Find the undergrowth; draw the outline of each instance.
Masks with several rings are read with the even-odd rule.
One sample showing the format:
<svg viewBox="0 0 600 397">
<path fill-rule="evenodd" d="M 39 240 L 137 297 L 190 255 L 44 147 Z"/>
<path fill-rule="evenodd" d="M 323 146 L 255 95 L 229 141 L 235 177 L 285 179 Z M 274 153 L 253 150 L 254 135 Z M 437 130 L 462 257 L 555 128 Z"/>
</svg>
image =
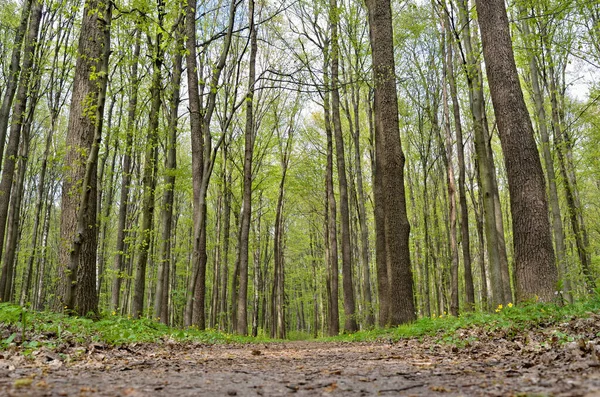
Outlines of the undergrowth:
<svg viewBox="0 0 600 397">
<path fill-rule="evenodd" d="M 113 315 L 106 315 L 97 320 L 81 317 L 63 315 L 58 313 L 29 311 L 19 306 L 7 303 L 0 303 L 0 350 L 16 342 L 25 347 L 36 347 L 43 345 L 50 347 L 60 344 L 104 343 L 115 346 L 136 343 L 153 343 L 169 341 L 205 343 L 209 344 L 222 343 L 238 343 L 263 342 L 268 340 L 263 337 L 254 338 L 230 334 L 214 330 L 200 330 L 194 327 L 182 329 L 167 326 L 159 322 L 148 319 L 134 319 Z"/>
<path fill-rule="evenodd" d="M 174 328 L 149 319 L 135 319 L 107 314 L 97 320 L 54 313 L 30 311 L 19 306 L 6 303 L 0 303 L 0 350 L 16 345 L 32 349 L 43 346 L 52 347 L 67 344 L 103 343 L 116 346 L 134 343 L 159 343 L 168 341 L 206 343 L 249 343 L 270 341 L 263 334 L 256 338 L 234 335 L 213 330 L 199 330 L 193 327 L 184 329 Z M 388 329 L 379 328 L 325 338 L 319 338 L 320 341 L 350 342 L 355 341 L 376 341 L 380 340 L 395 341 L 407 338 L 421 338 L 427 336 L 435 336 L 441 342 L 456 344 L 460 338 L 458 331 L 473 329 L 491 333 L 499 331 L 516 334 L 527 330 L 548 328 L 575 318 L 586 317 L 591 313 L 600 311 L 600 299 L 596 299 L 565 306 L 535 303 L 504 307 L 498 307 L 493 313 L 483 312 L 464 313 L 457 317 L 444 315 L 430 318 L 422 318 L 412 323 Z M 305 340 L 311 338 L 310 334 L 299 332 L 287 333 L 291 340 Z"/>
<path fill-rule="evenodd" d="M 487 332 L 505 331 L 509 333 L 518 333 L 528 330 L 545 328 L 568 321 L 574 318 L 587 317 L 592 313 L 600 313 L 600 299 L 595 298 L 590 300 L 569 305 L 560 306 L 555 304 L 539 303 L 528 303 L 517 306 L 510 304 L 506 307 L 500 306 L 493 312 L 466 312 L 457 317 L 448 315 L 421 318 L 414 322 L 393 328 L 385 329 L 379 328 L 357 332 L 352 334 L 343 334 L 335 337 L 321 338 L 325 341 L 369 341 L 384 340 L 395 341 L 407 338 L 419 338 L 427 336 L 437 336 L 442 341 L 454 343 L 458 330 L 465 330 L 477 328 Z"/>
</svg>

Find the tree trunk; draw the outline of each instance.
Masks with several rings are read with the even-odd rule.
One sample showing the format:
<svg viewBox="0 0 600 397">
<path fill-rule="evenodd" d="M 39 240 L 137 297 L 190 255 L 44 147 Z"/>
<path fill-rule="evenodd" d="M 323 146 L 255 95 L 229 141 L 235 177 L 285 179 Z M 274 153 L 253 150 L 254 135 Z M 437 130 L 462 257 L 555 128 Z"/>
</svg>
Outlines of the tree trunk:
<svg viewBox="0 0 600 397">
<path fill-rule="evenodd" d="M 458 278 L 459 256 L 457 238 L 457 214 L 456 191 L 456 185 L 454 173 L 452 142 L 452 136 L 450 124 L 449 103 L 446 80 L 448 80 L 449 70 L 449 65 L 452 61 L 451 48 L 451 42 L 446 45 L 445 34 L 445 22 L 443 23 L 442 46 L 442 60 L 444 68 L 444 81 L 442 89 L 443 97 L 443 122 L 445 134 L 445 161 L 447 189 L 449 210 L 450 234 L 450 253 L 451 257 L 450 278 L 451 293 L 450 306 L 450 314 L 457 317 L 459 313 L 459 282 Z"/>
<path fill-rule="evenodd" d="M 18 83 L 16 98 L 12 111 L 12 119 L 9 138 L 5 150 L 4 146 L 0 146 L 0 152 L 6 150 L 0 185 L 0 259 L 2 256 L 7 226 L 9 205 L 15 172 L 22 129 L 26 121 L 26 108 L 28 97 L 28 92 L 31 79 L 38 33 L 42 12 L 42 2 L 36 0 L 31 7 L 31 15 L 25 39 L 24 57 L 21 78 Z M 12 261 L 4 260 L 0 282 L 0 297 L 4 301 L 8 300 L 12 283 L 10 277 L 12 273 Z"/>
<path fill-rule="evenodd" d="M 138 66 L 141 47 L 141 30 L 137 27 L 134 34 L 135 42 L 133 57 L 133 61 L 130 84 L 131 84 L 131 91 L 129 95 L 128 113 L 128 117 L 126 129 L 125 146 L 122 164 L 122 173 L 120 199 L 120 203 L 118 219 L 116 250 L 114 265 L 114 276 L 112 284 L 111 305 L 113 311 L 118 311 L 119 307 L 121 283 L 123 276 L 123 260 L 126 256 L 125 243 L 128 234 L 125 229 L 127 220 L 129 205 L 129 193 L 131 180 L 132 166 L 132 161 L 131 156 L 137 106 L 139 85 L 138 70 Z"/>
<path fill-rule="evenodd" d="M 548 217 L 548 207 L 546 199 L 544 177 L 534 137 L 531 123 L 523 97 L 515 64 L 505 4 L 503 0 L 476 0 L 487 74 L 503 151 L 509 186 L 515 254 L 516 294 L 519 302 L 531 299 L 550 301 L 554 299 L 554 293 L 557 283 L 557 273 Z"/>
<path fill-rule="evenodd" d="M 19 82 L 19 77 L 21 70 L 26 70 L 21 67 L 20 61 L 24 38 L 29 26 L 29 32 L 31 29 L 31 25 L 29 22 L 33 0 L 25 0 L 22 6 L 20 23 L 15 33 L 11 58 L 8 74 L 8 79 L 2 102 L 0 109 L 0 167 L 2 167 L 3 163 L 6 140 L 6 133 L 8 128 L 10 112 Z M 0 246 L 4 243 L 0 238 Z M 25 47 L 25 52 L 28 50 Z"/>
<path fill-rule="evenodd" d="M 483 192 L 483 211 L 486 242 L 492 289 L 492 306 L 496 307 L 500 304 L 509 303 L 504 293 L 501 264 L 500 259 L 498 230 L 496 226 L 494 191 L 494 169 L 492 160 L 486 146 L 486 134 L 485 117 L 483 109 L 484 103 L 482 79 L 471 38 L 468 0 L 459 0 L 459 13 L 463 28 L 462 40 L 466 53 L 464 66 L 469 88 L 469 100 L 473 119 L 475 150 L 478 163 L 478 179 L 480 188 Z"/>
<path fill-rule="evenodd" d="M 345 323 L 344 328 L 345 332 L 356 332 L 358 328 L 355 313 L 355 304 L 352 271 L 352 260 L 350 234 L 350 225 L 348 199 L 348 186 L 344 153 L 344 145 L 340 114 L 339 73 L 338 16 L 339 12 L 336 0 L 330 0 L 330 27 L 332 36 L 331 41 L 331 104 L 333 127 L 335 141 L 339 195 L 341 226 L 342 275 L 343 285 Z"/>
<path fill-rule="evenodd" d="M 329 302 L 328 333 L 331 337 L 339 334 L 338 281 L 338 259 L 337 236 L 337 211 L 334 193 L 333 176 L 333 133 L 331 127 L 331 113 L 329 92 L 327 90 L 323 96 L 323 104 L 326 136 L 327 142 L 326 157 L 326 194 L 327 210 L 326 208 L 327 241 L 328 253 L 327 258 L 328 266 Z M 324 58 L 324 73 L 323 78 L 325 87 L 329 87 L 329 74 L 328 70 L 329 58 L 328 46 L 326 45 L 323 50 Z"/>
<path fill-rule="evenodd" d="M 141 232 L 142 238 L 136 266 L 135 281 L 132 314 L 135 319 L 143 315 L 144 309 L 144 299 L 146 279 L 146 271 L 149 251 L 153 233 L 153 223 L 155 203 L 155 192 L 157 180 L 158 164 L 158 133 L 161 102 L 162 65 L 164 54 L 162 47 L 162 38 L 163 20 L 165 15 L 164 4 L 162 0 L 157 0 L 158 18 L 158 29 L 154 44 L 154 48 L 150 51 L 153 58 L 153 77 L 150 89 L 152 101 L 150 110 L 142 182 L 143 187 Z M 148 38 L 149 43 L 153 42 Z"/>
<path fill-rule="evenodd" d="M 465 164 L 463 136 L 460 109 L 460 104 L 458 98 L 454 68 L 453 45 L 449 22 L 446 18 L 446 25 L 448 33 L 447 56 L 447 77 L 450 90 L 450 96 L 452 100 L 452 106 L 456 139 L 458 166 L 458 187 L 459 193 L 460 215 L 461 240 L 464 271 L 465 293 L 465 310 L 470 311 L 474 309 L 475 302 L 472 269 L 472 261 L 470 247 L 469 224 L 468 211 L 465 187 Z"/>
<path fill-rule="evenodd" d="M 248 331 L 247 301 L 248 287 L 248 280 L 249 256 L 248 251 L 250 226 L 252 209 L 252 168 L 254 145 L 256 135 L 254 118 L 253 114 L 254 98 L 254 89 L 256 70 L 257 36 L 257 30 L 254 23 L 254 0 L 250 0 L 248 5 L 250 44 L 250 52 L 248 82 L 248 91 L 246 97 L 246 115 L 243 175 L 243 188 L 242 207 L 240 219 L 239 266 L 239 285 L 237 307 L 237 323 L 235 328 L 237 333 L 241 335 L 247 335 Z"/>
<path fill-rule="evenodd" d="M 377 280 L 379 303 L 379 318 L 378 323 L 380 327 L 385 327 L 388 323 L 390 311 L 389 306 L 389 288 L 388 275 L 385 250 L 386 250 L 385 242 L 384 219 L 385 214 L 383 206 L 379 205 L 374 205 L 374 212 L 376 235 L 376 248 L 375 246 Z M 370 148 L 371 169 L 372 173 L 374 201 L 381 203 L 383 199 L 380 179 L 382 175 L 376 171 L 375 139 L 372 102 L 371 98 L 369 98 L 368 104 L 369 135 L 371 150 Z"/>
<path fill-rule="evenodd" d="M 400 140 L 394 57 L 391 7 L 389 0 L 368 0 L 367 5 L 369 16 L 370 33 L 373 64 L 375 132 L 376 171 L 379 175 L 374 182 L 380 185 L 380 202 L 376 200 L 375 205 L 383 207 L 384 228 L 389 288 L 389 325 L 393 326 L 412 321 L 416 318 L 413 294 L 413 279 L 410 261 L 409 240 L 410 226 L 407 218 L 404 182 L 404 167 L 405 159 Z"/>
<path fill-rule="evenodd" d="M 166 324 L 168 322 L 168 318 L 161 316 L 169 302 L 163 298 L 168 295 L 169 284 L 168 283 L 168 275 L 171 262 L 171 250 L 173 218 L 173 212 L 175 181 L 175 173 L 177 166 L 177 137 L 178 109 L 180 101 L 180 97 L 182 66 L 182 56 L 180 40 L 178 36 L 177 43 L 178 49 L 174 57 L 173 64 L 173 73 L 171 85 L 172 91 L 169 112 L 169 122 L 166 151 L 164 184 L 165 188 L 163 195 L 163 204 L 161 212 L 162 235 L 160 245 L 160 255 L 159 264 L 157 272 L 157 280 L 154 307 L 154 317 Z"/>
<path fill-rule="evenodd" d="M 543 94 L 540 86 L 539 79 L 540 71 L 534 55 L 530 51 L 529 60 L 530 75 L 536 111 L 536 118 L 540 134 L 543 158 L 546 171 L 549 190 L 549 197 L 551 212 L 551 221 L 558 264 L 559 277 L 562 283 L 562 287 L 563 295 L 567 301 L 572 302 L 570 282 L 566 274 L 566 251 L 565 238 L 559 203 L 558 192 L 556 184 L 556 177 L 553 160 L 550 149 L 550 143 L 546 117 L 546 113 Z M 523 32 L 530 45 L 534 44 L 534 39 L 531 34 L 527 20 L 522 23 Z"/>
<path fill-rule="evenodd" d="M 68 251 L 63 248 L 61 255 L 63 264 L 68 263 L 68 268 L 64 270 L 62 303 L 66 311 L 84 315 L 98 313 L 98 302 L 96 292 L 96 262 L 97 239 L 96 228 L 97 160 L 102 131 L 102 122 L 108 77 L 108 58 L 110 54 L 110 28 L 112 9 L 110 3 L 102 13 L 98 2 L 92 1 L 86 4 L 79 42 L 79 55 L 76 68 L 67 139 L 69 149 L 66 159 L 66 164 L 79 164 L 83 161 L 83 166 L 74 167 L 63 184 L 61 236 L 70 246 Z M 98 81 L 91 79 L 90 74 L 98 70 Z M 95 107 L 94 116 L 90 117 L 90 104 Z M 82 159 L 82 152 L 87 154 L 87 159 Z"/>
</svg>

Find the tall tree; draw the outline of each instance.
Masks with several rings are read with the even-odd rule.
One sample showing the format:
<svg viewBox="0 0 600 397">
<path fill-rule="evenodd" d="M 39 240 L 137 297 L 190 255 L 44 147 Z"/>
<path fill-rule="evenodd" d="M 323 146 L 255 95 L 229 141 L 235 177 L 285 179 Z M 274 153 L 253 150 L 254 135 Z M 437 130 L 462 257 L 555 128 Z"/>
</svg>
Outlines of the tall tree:
<svg viewBox="0 0 600 397">
<path fill-rule="evenodd" d="M 391 6 L 389 0 L 367 0 L 369 19 L 373 69 L 375 128 L 376 183 L 380 193 L 376 198 L 376 206 L 383 208 L 383 230 L 379 229 L 377 233 L 384 233 L 388 286 L 387 296 L 380 296 L 380 300 L 387 300 L 389 309 L 388 323 L 393 326 L 411 321 L 416 318 L 413 294 L 413 280 L 410 260 L 409 241 L 410 226 L 407 218 L 404 179 L 404 167 L 405 159 L 400 140 L 394 56 Z"/>
<path fill-rule="evenodd" d="M 171 81 L 171 97 L 169 105 L 169 120 L 165 162 L 164 188 L 161 215 L 162 233 L 160 251 L 160 261 L 157 272 L 157 278 L 154 305 L 154 318 L 160 318 L 161 323 L 168 323 L 168 310 L 167 310 L 171 256 L 173 221 L 173 212 L 174 196 L 177 160 L 178 110 L 180 102 L 180 98 L 182 67 L 182 42 L 180 28 L 176 27 L 176 35 L 177 45 L 175 54 L 173 58 L 173 69 Z"/>
<path fill-rule="evenodd" d="M 146 279 L 146 270 L 149 252 L 153 234 L 153 223 L 155 204 L 155 195 L 158 167 L 158 133 L 161 105 L 162 67 L 164 55 L 162 40 L 164 26 L 165 6 L 163 0 L 157 0 L 158 24 L 154 43 L 149 35 L 148 39 L 149 45 L 153 47 L 151 51 L 153 63 L 153 75 L 150 89 L 152 101 L 149 116 L 148 131 L 145 145 L 145 153 L 142 182 L 143 186 L 142 218 L 141 229 L 142 237 L 140 249 L 136 266 L 135 287 L 132 310 L 133 318 L 138 318 L 143 314 Z"/>
<path fill-rule="evenodd" d="M 8 219 L 9 201 L 11 201 L 11 193 L 14 188 L 13 183 L 22 131 L 27 118 L 26 108 L 29 97 L 30 83 L 32 76 L 37 39 L 42 13 L 42 1 L 35 1 L 31 7 L 31 16 L 28 26 L 25 40 L 24 59 L 16 96 L 12 111 L 12 119 L 9 138 L 6 146 L 6 154 L 0 185 L 0 259 L 2 257 L 6 227 Z M 2 274 L 0 281 L 0 299 L 9 301 L 12 282 L 11 278 L 13 267 L 13 261 L 6 255 L 3 261 Z M 0 147 L 0 151 L 4 151 L 4 147 Z M 13 209 L 15 204 L 13 199 Z"/>
<path fill-rule="evenodd" d="M 355 312 L 355 304 L 352 271 L 352 260 L 350 234 L 350 222 L 349 205 L 344 142 L 340 114 L 339 49 L 339 39 L 338 35 L 339 15 L 337 0 L 330 0 L 329 18 L 331 34 L 331 52 L 330 56 L 331 78 L 331 110 L 336 151 L 336 160 L 338 179 L 341 227 L 342 274 L 343 284 L 344 306 L 345 322 L 344 329 L 348 332 L 354 332 L 358 330 Z"/>
<path fill-rule="evenodd" d="M 548 206 L 545 191 L 545 181 L 529 115 L 524 100 L 517 72 L 512 45 L 507 14 L 504 0 L 476 0 L 476 4 L 482 40 L 487 75 L 503 151 L 509 186 L 515 255 L 516 289 L 518 302 L 530 299 L 552 301 L 558 281 L 548 215 Z"/>
<path fill-rule="evenodd" d="M 97 245 L 96 222 L 97 163 L 99 146 L 101 138 L 107 81 L 108 59 L 110 52 L 110 26 L 112 14 L 112 4 L 105 4 L 95 0 L 89 0 L 84 7 L 79 43 L 67 137 L 68 149 L 65 162 L 68 166 L 67 175 L 63 183 L 61 210 L 61 237 L 64 246 L 60 253 L 59 278 L 62 282 L 59 302 L 68 311 L 73 311 L 80 315 L 98 312 L 98 304 L 96 290 L 96 255 Z"/>
<path fill-rule="evenodd" d="M 200 96 L 205 84 L 203 80 L 200 91 L 196 45 L 196 2 L 188 2 L 186 13 L 186 64 L 187 68 L 191 134 L 193 189 L 194 193 L 194 245 L 192 273 L 188 287 L 189 292 L 184 315 L 184 324 L 189 325 L 196 325 L 203 330 L 205 326 L 205 316 L 206 264 L 207 260 L 206 243 L 206 199 L 210 179 L 219 147 L 223 140 L 224 136 L 213 146 L 210 126 L 216 103 L 219 82 L 221 73 L 226 63 L 231 44 L 238 1 L 232 0 L 229 7 L 224 43 L 218 60 L 211 69 L 212 73 L 209 78 L 209 91 L 206 95 L 206 106 Z"/>
<path fill-rule="evenodd" d="M 33 0 L 26 0 L 22 6 L 21 13 L 20 23 L 15 33 L 15 37 L 13 42 L 13 46 L 6 87 L 0 109 L 0 167 L 3 167 L 3 158 L 6 139 L 6 134 L 8 127 L 10 118 L 10 113 L 14 97 L 16 93 L 18 83 L 21 70 L 21 56 L 23 48 L 23 41 L 28 29 Z M 2 243 L 2 239 L 0 239 L 0 244 Z"/>
<path fill-rule="evenodd" d="M 132 149 L 137 108 L 139 84 L 138 69 L 139 59 L 141 48 L 141 30 L 137 26 L 132 35 L 134 38 L 134 43 L 133 58 L 131 70 L 129 99 L 128 108 L 127 120 L 125 132 L 125 146 L 122 161 L 122 170 L 121 185 L 116 244 L 116 250 L 114 262 L 114 276 L 112 284 L 111 305 L 113 311 L 117 311 L 120 303 L 120 293 L 124 258 L 126 257 L 127 246 L 126 242 L 127 236 L 126 225 L 129 208 L 130 190 L 132 167 Z"/>
<path fill-rule="evenodd" d="M 240 219 L 239 264 L 239 284 L 237 308 L 237 317 L 236 332 L 245 336 L 248 332 L 248 326 L 247 305 L 249 256 L 248 252 L 250 225 L 252 209 L 252 192 L 253 172 L 252 168 L 254 145 L 256 136 L 254 115 L 253 114 L 256 71 L 257 39 L 257 31 L 254 20 L 255 18 L 255 4 L 254 0 L 249 0 L 248 5 L 248 9 L 250 44 L 250 53 L 248 79 L 248 90 L 246 96 L 246 113 L 244 141 L 243 186 L 242 207 Z"/>
</svg>

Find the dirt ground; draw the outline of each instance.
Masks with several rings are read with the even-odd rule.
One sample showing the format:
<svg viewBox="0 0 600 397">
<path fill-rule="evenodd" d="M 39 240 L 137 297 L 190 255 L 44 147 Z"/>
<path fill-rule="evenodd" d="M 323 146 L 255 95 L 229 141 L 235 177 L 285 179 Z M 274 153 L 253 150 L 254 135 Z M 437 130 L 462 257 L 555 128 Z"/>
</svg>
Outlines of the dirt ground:
<svg viewBox="0 0 600 397">
<path fill-rule="evenodd" d="M 293 394 L 307 396 L 369 396 L 373 395 L 460 396 L 600 396 L 600 350 L 599 315 L 586 320 L 578 339 L 564 341 L 562 330 L 536 331 L 517 335 L 498 333 L 489 336 L 482 330 L 461 332 L 449 343 L 440 343 L 439 338 L 432 337 L 395 342 L 385 341 L 365 343 L 297 342 L 244 345 L 215 345 L 183 344 L 168 340 L 161 344 L 141 345 L 114 348 L 98 344 L 83 346 L 64 346 L 56 351 L 41 349 L 25 356 L 16 349 L 0 352 L 0 395 L 18 396 L 277 396 Z"/>
</svg>

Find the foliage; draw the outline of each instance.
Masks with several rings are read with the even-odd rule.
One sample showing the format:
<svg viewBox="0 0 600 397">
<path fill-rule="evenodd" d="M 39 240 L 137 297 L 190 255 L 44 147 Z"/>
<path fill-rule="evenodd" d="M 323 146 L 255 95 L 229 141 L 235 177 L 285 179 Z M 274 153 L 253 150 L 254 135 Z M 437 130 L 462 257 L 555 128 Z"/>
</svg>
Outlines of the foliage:
<svg viewBox="0 0 600 397">
<path fill-rule="evenodd" d="M 378 329 L 360 332 L 324 339 L 330 341 L 396 341 L 409 338 L 421 338 L 429 336 L 435 337 L 441 343 L 460 344 L 460 335 L 466 331 L 475 329 L 488 333 L 494 333 L 500 331 L 509 336 L 518 334 L 531 329 L 548 328 L 575 318 L 584 318 L 600 309 L 600 300 L 596 298 L 592 300 L 563 306 L 552 304 L 529 303 L 518 306 L 503 307 L 494 313 L 482 312 L 463 313 L 457 317 L 444 315 L 437 317 L 428 317 L 422 318 L 410 324 L 406 324 L 392 329 Z"/>
<path fill-rule="evenodd" d="M 134 320 L 130 317 L 124 317 L 105 313 L 96 321 L 87 318 L 70 316 L 49 312 L 37 312 L 29 311 L 19 306 L 3 302 L 0 306 L 0 349 L 4 349 L 13 344 L 19 344 L 25 348 L 33 348 L 41 346 L 46 346 L 50 348 L 63 344 L 71 345 L 75 344 L 104 343 L 113 346 L 117 346 L 135 343 L 187 342 L 217 344 L 222 343 L 234 343 L 263 342 L 269 340 L 264 337 L 252 338 L 233 335 L 209 329 L 202 331 L 195 328 L 181 329 L 169 327 L 161 323 L 147 319 Z"/>
</svg>

